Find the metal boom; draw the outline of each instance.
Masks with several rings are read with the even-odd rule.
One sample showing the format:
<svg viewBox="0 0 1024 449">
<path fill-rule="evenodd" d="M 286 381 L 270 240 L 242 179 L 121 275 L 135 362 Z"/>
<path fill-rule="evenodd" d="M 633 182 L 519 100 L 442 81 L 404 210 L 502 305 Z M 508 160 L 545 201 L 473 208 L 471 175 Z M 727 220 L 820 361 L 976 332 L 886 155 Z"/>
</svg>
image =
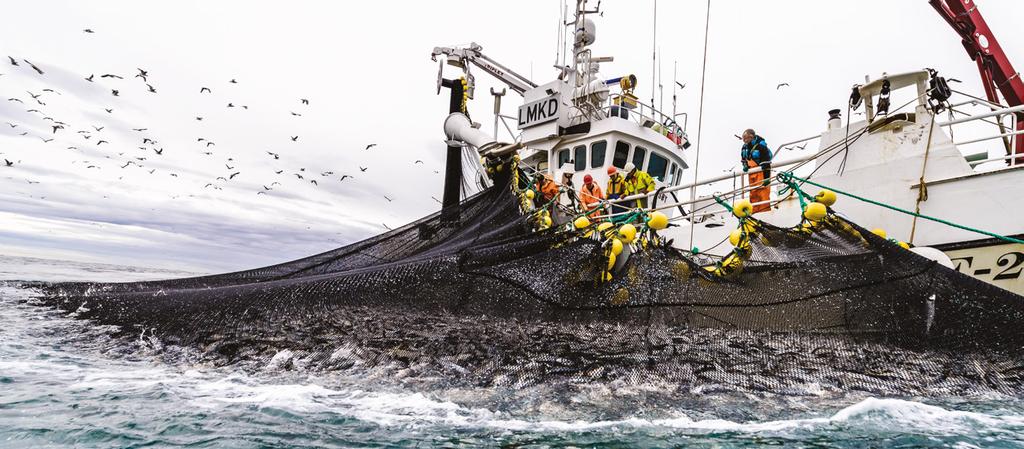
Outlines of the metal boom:
<svg viewBox="0 0 1024 449">
<path fill-rule="evenodd" d="M 450 64 L 454 59 L 464 67 L 466 62 L 471 63 L 508 85 L 511 89 L 521 95 L 530 89 L 538 86 L 527 78 L 511 70 L 482 53 L 482 46 L 474 42 L 467 48 L 435 47 L 431 55 L 434 61 L 439 54 L 448 57 Z"/>
<path fill-rule="evenodd" d="M 960 36 L 964 47 L 968 54 L 977 64 L 988 101 L 999 104 L 998 92 L 1002 94 L 1007 106 L 1012 107 L 1024 104 L 1024 82 L 1014 68 L 978 9 L 974 0 L 928 0 L 931 5 Z M 1024 134 L 1017 134 L 1014 138 L 1013 153 L 1024 155 Z M 1016 131 L 1024 131 L 1024 113 L 1015 113 Z M 1024 163 L 1024 156 L 1017 158 L 1016 164 Z M 1006 154 L 1010 154 L 1009 146 Z"/>
</svg>

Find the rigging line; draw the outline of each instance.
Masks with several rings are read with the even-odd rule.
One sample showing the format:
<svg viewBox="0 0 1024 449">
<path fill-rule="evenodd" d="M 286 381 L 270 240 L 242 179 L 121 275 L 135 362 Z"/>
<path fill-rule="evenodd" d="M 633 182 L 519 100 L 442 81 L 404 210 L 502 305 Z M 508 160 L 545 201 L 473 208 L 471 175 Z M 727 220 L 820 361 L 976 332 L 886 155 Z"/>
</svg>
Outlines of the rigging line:
<svg viewBox="0 0 1024 449">
<path fill-rule="evenodd" d="M 930 148 L 932 145 L 932 138 L 935 125 L 936 116 L 932 113 L 931 118 L 931 125 L 929 128 L 929 132 L 922 165 L 921 175 L 919 179 L 919 185 L 918 194 L 915 205 L 915 214 L 912 220 L 912 226 L 908 243 L 913 244 L 916 228 L 917 219 L 921 209 L 920 205 L 922 201 L 928 201 L 927 185 L 925 179 L 927 164 L 929 158 Z"/>
<path fill-rule="evenodd" d="M 992 110 L 1007 108 L 1008 106 L 1003 105 L 996 102 L 973 95 L 954 89 L 949 89 L 953 92 L 967 97 L 976 100 L 986 103 Z"/>
<path fill-rule="evenodd" d="M 842 154 L 838 151 L 827 158 L 820 164 L 815 163 L 815 168 L 806 176 L 809 178 L 811 177 L 837 155 Z M 847 146 L 851 142 L 855 142 L 867 132 L 867 128 L 863 128 L 851 140 L 848 137 L 844 142 Z M 811 160 L 809 160 L 795 166 L 789 171 L 793 171 L 806 165 Z M 844 163 L 845 165 L 845 152 L 844 154 Z M 836 150 L 833 148 L 828 151 Z M 820 155 L 824 156 L 825 152 Z M 817 158 L 814 159 L 816 163 Z"/>
<path fill-rule="evenodd" d="M 909 215 L 914 216 L 968 231 L 974 232 L 996 238 L 1007 242 L 1024 244 L 1024 240 L 1018 239 L 1014 237 L 1005 236 L 955 223 L 950 221 L 910 211 L 888 204 L 863 197 L 831 187 L 823 185 L 807 179 L 802 178 L 789 174 L 788 176 L 796 180 L 822 188 L 829 189 L 838 194 L 840 194 L 871 204 Z"/>
<path fill-rule="evenodd" d="M 974 119 L 976 120 L 1003 128 L 1006 125 L 999 122 L 984 118 L 979 119 Z M 951 118 L 953 112 L 969 118 L 971 114 L 951 107 L 947 109 L 951 112 Z M 1005 129 L 1002 129 L 1000 133 L 1005 132 Z M 953 126 L 948 127 L 952 130 Z"/>
<path fill-rule="evenodd" d="M 844 173 L 849 151 L 849 132 L 851 117 L 850 117 L 852 106 L 848 100 L 847 105 L 847 114 L 846 118 L 847 122 L 845 129 L 845 146 L 843 158 L 839 168 L 839 174 L 840 176 Z"/>
<path fill-rule="evenodd" d="M 711 0 L 707 0 L 706 18 L 703 55 L 700 98 L 697 137 L 695 153 L 694 174 L 694 187 L 691 188 L 691 201 L 696 201 L 696 185 L 698 181 L 699 158 L 702 141 L 701 135 L 702 129 L 704 99 L 707 59 L 708 40 L 709 32 Z M 694 227 L 691 221 L 690 232 L 689 247 L 693 246 Z"/>
</svg>

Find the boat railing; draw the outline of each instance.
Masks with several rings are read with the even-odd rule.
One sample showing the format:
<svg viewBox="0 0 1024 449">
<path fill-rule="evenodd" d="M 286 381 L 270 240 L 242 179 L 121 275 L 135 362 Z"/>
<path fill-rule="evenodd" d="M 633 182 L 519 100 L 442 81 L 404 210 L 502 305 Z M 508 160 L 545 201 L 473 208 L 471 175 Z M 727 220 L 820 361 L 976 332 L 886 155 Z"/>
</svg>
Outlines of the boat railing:
<svg viewBox="0 0 1024 449">
<path fill-rule="evenodd" d="M 657 210 L 672 209 L 707 201 L 707 197 L 698 197 L 696 189 L 729 180 L 733 180 L 733 188 L 723 197 L 732 198 L 751 188 L 745 184 L 747 174 L 760 172 L 761 168 L 753 168 L 745 172 L 738 171 L 735 166 L 726 173 L 692 182 L 666 187 L 651 193 L 633 195 L 608 201 L 610 204 L 623 203 L 647 197 L 649 203 L 654 195 L 685 191 L 690 191 L 690 199 L 667 204 L 659 203 Z M 983 121 L 990 124 L 1001 125 L 1000 130 L 1013 129 L 1013 125 L 1002 122 L 1007 116 L 1012 118 L 1018 113 L 1024 112 L 1024 106 L 1007 107 L 991 103 L 974 97 L 972 100 L 950 105 L 954 108 L 965 105 L 982 105 L 992 110 L 984 113 L 969 115 L 943 122 L 935 122 L 941 127 L 948 128 L 967 123 Z M 772 165 L 773 170 L 794 169 L 822 156 L 822 151 L 812 151 L 808 154 L 784 158 L 780 157 L 786 153 L 801 150 L 809 143 L 820 138 L 819 134 L 779 144 L 776 148 Z M 967 155 L 969 164 L 973 167 L 989 162 L 1006 161 L 1008 166 L 1024 166 L 1020 161 L 1024 158 L 1021 154 L 1016 153 L 1015 143 L 1009 137 L 1024 134 L 1024 129 L 962 140 L 954 143 L 958 145 L 965 145 L 997 139 L 1004 139 L 1008 155 L 995 157 L 971 160 Z M 628 118 L 642 126 L 646 120 L 667 119 L 667 115 L 648 105 L 638 101 L 636 108 L 629 110 Z M 603 109 L 612 118 L 611 107 L 618 106 L 610 101 Z M 778 181 L 771 181 L 770 186 L 775 187 L 782 186 Z M 701 214 L 705 216 L 717 215 L 721 212 Z M 838 147 L 824 152 L 838 151 Z M 778 198 L 769 202 L 781 201 Z M 697 218 L 696 214 L 688 218 Z M 676 217 L 672 220 L 684 218 Z"/>
<path fill-rule="evenodd" d="M 732 180 L 732 191 L 747 189 L 746 178 L 749 174 L 762 172 L 761 168 L 753 168 L 743 173 L 741 167 L 735 166 L 723 174 L 688 183 L 684 183 L 659 190 L 660 193 L 668 193 L 686 190 L 690 191 L 691 200 L 679 205 L 692 204 L 697 198 L 696 188 Z M 808 154 L 786 157 L 781 156 L 801 150 L 812 141 L 820 139 L 821 134 L 785 142 L 777 146 L 773 157 L 772 170 L 788 168 L 816 159 L 821 155 L 818 151 L 812 151 Z M 609 201 L 611 203 L 623 202 L 653 196 L 654 192 L 650 194 L 639 194 Z M 667 207 L 675 207 L 674 203 Z"/>
<path fill-rule="evenodd" d="M 666 114 L 653 106 L 637 100 L 634 106 L 624 106 L 626 97 L 620 94 L 614 94 L 609 96 L 598 110 L 603 117 L 625 119 L 633 122 L 640 126 L 652 128 L 657 132 L 659 128 L 678 136 L 685 137 L 688 118 L 688 113 Z M 682 126 L 676 120 L 682 116 Z"/>
<path fill-rule="evenodd" d="M 757 173 L 763 170 L 759 168 L 752 168 L 747 172 L 732 172 L 725 174 L 703 179 L 695 182 L 686 183 L 675 186 L 666 187 L 655 192 L 642 194 L 638 194 L 607 201 L 613 204 L 651 197 L 656 194 L 668 193 L 686 190 L 690 191 L 691 201 L 670 204 L 663 207 L 659 205 L 659 209 L 675 207 L 679 205 L 684 205 L 691 204 L 697 199 L 695 188 L 710 185 L 715 183 L 732 179 L 742 178 L 751 173 Z M 778 170 L 792 167 L 797 165 L 818 158 L 820 154 L 816 152 L 814 154 L 806 155 L 772 162 L 772 170 Z M 739 186 L 740 190 L 746 186 Z M 773 181 L 773 185 L 778 183 Z"/>
<path fill-rule="evenodd" d="M 1017 152 L 1022 150 L 1017 147 L 1017 139 L 1010 138 L 1019 135 L 1024 134 L 1024 130 L 1013 130 L 1015 127 L 1012 119 L 1017 114 L 1024 112 L 1024 105 L 1009 107 L 996 104 L 971 96 L 970 100 L 950 105 L 949 109 L 965 116 L 937 123 L 941 127 L 949 129 L 952 135 L 961 134 L 954 131 L 958 125 L 984 123 L 995 126 L 999 131 L 994 134 L 986 134 L 979 136 L 973 136 L 953 142 L 958 148 L 974 144 L 998 139 L 1002 141 L 1006 154 L 1001 156 L 988 157 L 988 150 L 973 154 L 963 154 L 973 169 L 985 163 L 1006 161 L 1007 166 L 1011 167 L 1024 165 L 1021 161 L 1024 157 Z M 969 114 L 955 108 L 968 105 L 975 106 L 982 106 L 991 110 L 981 113 Z M 1012 122 L 1008 124 L 1004 122 L 1008 117 Z"/>
<path fill-rule="evenodd" d="M 724 174 L 707 178 L 694 182 L 667 187 L 653 193 L 633 195 L 610 201 L 608 203 L 620 203 L 643 198 L 649 198 L 656 194 L 689 190 L 691 199 L 668 204 L 659 204 L 658 209 L 667 209 L 694 204 L 707 199 L 697 197 L 696 192 L 697 187 L 707 186 L 723 181 L 734 180 L 732 192 L 741 192 L 750 187 L 743 185 L 746 174 L 760 172 L 761 168 L 753 168 L 746 172 L 739 172 L 734 169 Z M 961 124 L 980 121 L 995 117 L 1000 121 L 1004 118 L 1024 111 L 1024 106 L 998 108 L 991 111 L 937 123 L 940 127 L 950 127 Z M 810 154 L 773 160 L 772 170 L 787 169 L 813 160 L 823 155 L 821 151 L 815 151 Z M 1019 162 L 1024 156 L 1013 151 L 1012 143 L 1008 143 L 1009 155 L 970 161 L 972 167 L 988 162 L 1007 161 L 1007 165 L 1011 167 L 1024 165 Z M 783 143 L 777 147 L 775 157 L 781 156 L 784 151 L 801 148 L 795 145 L 819 139 L 820 135 L 813 136 Z M 954 143 L 962 145 L 997 139 L 1002 139 L 1024 133 L 1024 131 L 1011 131 Z M 771 186 L 779 185 L 777 181 L 772 181 Z M 1003 125 L 1012 130 L 1012 125 Z M 985 106 L 992 107 L 991 103 Z"/>
</svg>

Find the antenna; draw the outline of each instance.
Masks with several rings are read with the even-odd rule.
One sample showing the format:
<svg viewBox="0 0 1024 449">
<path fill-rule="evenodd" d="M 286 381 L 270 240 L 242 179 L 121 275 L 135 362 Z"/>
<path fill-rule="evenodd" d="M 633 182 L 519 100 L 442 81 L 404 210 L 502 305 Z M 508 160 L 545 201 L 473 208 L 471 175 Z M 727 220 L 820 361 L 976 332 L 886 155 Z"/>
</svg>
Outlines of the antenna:
<svg viewBox="0 0 1024 449">
<path fill-rule="evenodd" d="M 562 67 L 565 67 L 565 57 L 568 53 L 568 49 L 565 49 L 565 44 L 568 40 L 565 36 L 565 32 L 569 27 L 568 20 L 569 22 L 569 5 L 562 0 Z"/>
<path fill-rule="evenodd" d="M 659 46 L 658 51 L 658 78 L 659 100 L 659 112 L 664 111 L 664 98 L 663 79 L 661 67 L 662 62 L 661 55 L 661 50 Z"/>
<path fill-rule="evenodd" d="M 673 73 L 672 96 L 672 108 L 673 106 L 672 115 L 672 120 L 674 123 L 677 113 L 677 98 L 676 94 L 677 78 L 677 65 L 678 61 L 676 59 L 674 62 Z"/>
<path fill-rule="evenodd" d="M 654 103 L 654 99 L 656 87 L 656 59 L 657 21 L 657 0 L 654 0 L 653 15 L 652 19 L 653 23 L 652 32 L 652 83 L 651 106 L 653 109 Z"/>
<path fill-rule="evenodd" d="M 561 18 L 562 10 L 560 5 L 559 20 L 558 25 L 556 29 L 557 33 L 556 38 L 556 53 L 554 62 L 555 66 L 559 64 L 561 51 L 562 25 L 562 16 Z"/>
</svg>

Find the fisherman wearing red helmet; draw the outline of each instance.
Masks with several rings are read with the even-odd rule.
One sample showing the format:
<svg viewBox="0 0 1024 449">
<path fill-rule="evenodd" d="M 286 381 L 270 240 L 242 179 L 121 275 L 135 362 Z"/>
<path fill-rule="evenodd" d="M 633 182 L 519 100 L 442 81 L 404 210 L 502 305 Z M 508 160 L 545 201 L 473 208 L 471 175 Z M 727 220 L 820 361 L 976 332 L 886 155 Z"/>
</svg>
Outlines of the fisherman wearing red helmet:
<svg viewBox="0 0 1024 449">
<path fill-rule="evenodd" d="M 604 199 L 602 191 L 589 173 L 584 176 L 584 183 L 580 192 L 580 200 L 583 206 L 584 211 L 590 211 L 586 214 L 591 217 L 604 214 L 603 207 L 598 207 Z"/>
</svg>

